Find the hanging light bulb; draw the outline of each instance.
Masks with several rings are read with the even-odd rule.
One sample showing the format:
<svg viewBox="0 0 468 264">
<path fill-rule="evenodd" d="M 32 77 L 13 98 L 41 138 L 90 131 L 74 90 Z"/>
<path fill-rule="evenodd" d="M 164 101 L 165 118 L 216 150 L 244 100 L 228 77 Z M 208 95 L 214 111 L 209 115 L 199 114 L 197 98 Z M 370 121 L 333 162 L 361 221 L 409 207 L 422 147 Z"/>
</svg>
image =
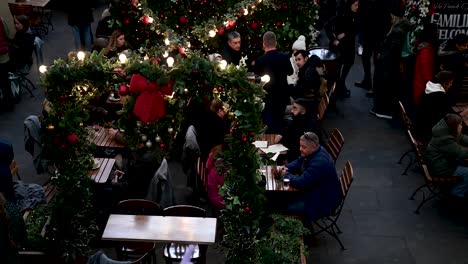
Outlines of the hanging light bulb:
<svg viewBox="0 0 468 264">
<path fill-rule="evenodd" d="M 148 17 L 148 20 L 147 20 L 149 24 L 153 23 L 154 21 L 155 20 L 151 17 Z"/>
<path fill-rule="evenodd" d="M 212 38 L 216 36 L 216 32 L 214 30 L 210 30 L 209 32 L 209 36 Z"/>
<path fill-rule="evenodd" d="M 77 54 L 77 59 L 81 61 L 83 61 L 85 57 L 85 53 L 83 51 L 79 51 Z"/>
<path fill-rule="evenodd" d="M 191 43 L 189 42 L 187 42 L 187 47 L 190 48 L 191 47 Z"/>
<path fill-rule="evenodd" d="M 149 60 L 149 56 L 147 55 L 145 55 L 144 58 L 145 61 Z"/>
<path fill-rule="evenodd" d="M 125 64 L 127 61 L 127 56 L 125 54 L 121 53 L 118 58 L 119 58 L 119 60 L 121 64 Z"/>
<path fill-rule="evenodd" d="M 170 45 L 170 42 L 168 38 L 164 38 L 166 39 L 164 41 L 165 45 Z"/>
<path fill-rule="evenodd" d="M 169 55 L 168 51 L 165 51 L 163 55 L 164 58 L 167 58 Z"/>
<path fill-rule="evenodd" d="M 173 67 L 174 62 L 174 58 L 170 57 L 168 57 L 166 61 L 167 61 L 168 68 L 169 67 Z"/>
<path fill-rule="evenodd" d="M 268 83 L 270 80 L 270 76 L 266 74 L 261 77 L 261 82 L 266 83 Z"/>
<path fill-rule="evenodd" d="M 42 64 L 39 68 L 39 72 L 42 73 L 48 72 L 47 71 L 47 66 L 43 65 Z"/>
<path fill-rule="evenodd" d="M 227 61 L 225 60 L 221 60 L 219 63 L 220 68 L 221 70 L 225 70 L 227 66 Z"/>
<path fill-rule="evenodd" d="M 244 15 L 248 15 L 248 13 L 249 13 L 247 8 L 245 8 L 244 11 Z"/>
</svg>

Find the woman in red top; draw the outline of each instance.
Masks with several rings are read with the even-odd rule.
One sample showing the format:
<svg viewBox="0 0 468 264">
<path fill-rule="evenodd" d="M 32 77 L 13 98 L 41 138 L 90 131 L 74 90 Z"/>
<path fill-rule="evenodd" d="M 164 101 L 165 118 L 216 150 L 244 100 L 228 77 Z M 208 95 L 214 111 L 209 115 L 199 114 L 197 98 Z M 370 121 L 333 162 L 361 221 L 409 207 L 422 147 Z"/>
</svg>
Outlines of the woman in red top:
<svg viewBox="0 0 468 264">
<path fill-rule="evenodd" d="M 424 28 L 419 39 L 419 44 L 417 47 L 414 76 L 413 85 L 413 98 L 414 106 L 417 107 L 420 101 L 420 98 L 424 92 L 427 82 L 431 80 L 436 72 L 435 65 L 436 65 L 435 60 L 437 57 L 437 53 L 439 45 L 438 41 L 437 32 L 437 26 L 434 24 L 428 24 Z"/>
</svg>

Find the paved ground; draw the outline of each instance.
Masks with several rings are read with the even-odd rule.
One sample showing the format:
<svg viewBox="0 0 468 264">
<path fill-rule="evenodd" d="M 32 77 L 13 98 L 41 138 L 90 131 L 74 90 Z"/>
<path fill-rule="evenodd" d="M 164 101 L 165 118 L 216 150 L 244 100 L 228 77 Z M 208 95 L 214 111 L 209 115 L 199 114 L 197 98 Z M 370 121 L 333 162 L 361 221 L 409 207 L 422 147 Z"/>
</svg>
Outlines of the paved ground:
<svg viewBox="0 0 468 264">
<path fill-rule="evenodd" d="M 328 113 L 326 119 L 325 126 L 329 129 L 336 127 L 342 131 L 346 142 L 336 168 L 340 171 L 347 159 L 353 163 L 355 179 L 339 224 L 344 233 L 340 236 L 348 250 L 341 251 L 338 244 L 328 236 L 320 236 L 317 243 L 309 251 L 309 263 L 347 263 L 372 264 L 376 263 L 429 264 L 457 264 L 468 263 L 468 221 L 459 213 L 451 212 L 430 204 L 424 208 L 421 215 L 413 214 L 418 202 L 408 200 L 408 196 L 423 180 L 417 169 L 411 169 L 408 175 L 402 176 L 403 167 L 397 164 L 398 157 L 410 147 L 398 121 L 387 121 L 371 116 L 368 112 L 373 102 L 366 97 L 363 90 L 353 87 L 354 81 L 360 81 L 362 69 L 358 58 L 348 80 L 348 86 L 352 91 L 351 98 L 337 104 L 342 114 Z M 0 138 L 6 138 L 14 143 L 16 159 L 20 167 L 20 172 L 25 182 L 42 183 L 45 179 L 35 175 L 30 155 L 24 151 L 23 136 L 23 119 L 31 114 L 39 114 L 44 96 L 42 91 L 37 89 L 34 98 L 24 97 L 11 113 L 0 113 Z M 46 44 L 44 48 L 45 64 L 51 64 L 57 57 L 65 57 L 68 51 L 74 47 L 71 30 L 66 24 L 65 15 L 57 10 L 54 14 L 55 30 L 45 37 Z M 215 247 L 210 250 L 209 263 L 221 263 L 221 251 Z M 30 75 L 32 81 L 38 81 L 38 74 L 34 67 Z M 102 6 L 96 12 L 95 18 L 99 17 Z"/>
</svg>

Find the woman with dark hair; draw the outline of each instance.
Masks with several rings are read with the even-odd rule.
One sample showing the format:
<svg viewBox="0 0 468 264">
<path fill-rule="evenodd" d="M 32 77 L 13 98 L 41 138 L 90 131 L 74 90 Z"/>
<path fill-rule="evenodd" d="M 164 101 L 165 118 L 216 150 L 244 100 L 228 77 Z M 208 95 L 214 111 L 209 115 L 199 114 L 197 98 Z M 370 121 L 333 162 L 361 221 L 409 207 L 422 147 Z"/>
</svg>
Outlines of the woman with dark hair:
<svg viewBox="0 0 468 264">
<path fill-rule="evenodd" d="M 446 71 L 442 71 L 433 77 L 431 81 L 427 82 L 425 90 L 420 99 L 420 104 L 417 109 L 415 123 L 418 136 L 424 141 L 428 141 L 431 136 L 431 129 L 436 123 L 448 113 L 452 113 L 451 107 L 452 105 L 449 100 L 447 93 L 452 86 L 454 75 L 450 72 Z"/>
<path fill-rule="evenodd" d="M 451 194 L 457 197 L 464 198 L 468 190 L 468 167 L 460 166 L 458 162 L 468 158 L 468 137 L 462 134 L 462 119 L 459 115 L 453 114 L 448 114 L 434 126 L 432 130 L 432 137 L 427 147 L 423 157 L 428 167 L 431 176 L 436 177 L 447 177 L 456 176 L 461 178 L 461 181 L 454 186 L 451 190 Z"/>
<path fill-rule="evenodd" d="M 417 46 L 416 51 L 416 55 L 414 71 L 413 88 L 413 102 L 415 107 L 419 106 L 421 96 L 424 92 L 427 83 L 432 79 L 436 72 L 435 61 L 437 58 L 437 54 L 439 46 L 438 33 L 436 24 L 427 23 L 424 28 L 418 40 L 419 44 Z"/>
<path fill-rule="evenodd" d="M 340 71 L 336 91 L 337 95 L 342 98 L 346 98 L 350 97 L 350 90 L 346 86 L 346 79 L 353 64 L 354 64 L 355 52 L 356 18 L 359 4 L 359 0 L 347 0 L 343 14 L 337 17 L 336 20 L 335 29 L 333 33 L 334 38 L 330 42 L 334 49 L 337 49 L 339 53 L 339 67 Z"/>
<path fill-rule="evenodd" d="M 33 62 L 32 55 L 34 48 L 34 41 L 35 37 L 29 27 L 29 17 L 22 15 L 16 16 L 14 18 L 16 33 L 12 41 L 11 41 L 9 50 L 12 67 L 14 67 L 14 70 L 23 70 L 28 73 L 30 68 Z M 28 67 L 26 71 L 24 67 Z"/>
</svg>

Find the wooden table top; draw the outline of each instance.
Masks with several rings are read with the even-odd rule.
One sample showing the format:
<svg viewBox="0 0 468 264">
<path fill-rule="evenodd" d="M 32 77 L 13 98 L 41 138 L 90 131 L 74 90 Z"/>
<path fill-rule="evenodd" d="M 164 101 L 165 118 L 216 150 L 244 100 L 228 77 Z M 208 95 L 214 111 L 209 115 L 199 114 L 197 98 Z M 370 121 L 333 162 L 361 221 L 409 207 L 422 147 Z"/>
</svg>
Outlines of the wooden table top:
<svg viewBox="0 0 468 264">
<path fill-rule="evenodd" d="M 30 5 L 38 7 L 44 7 L 51 1 L 49 0 L 32 0 L 14 1 L 11 0 L 8 2 L 13 3 L 14 3 L 22 5 Z"/>
<path fill-rule="evenodd" d="M 152 242 L 169 242 L 207 244 L 211 244 L 215 242 L 217 218 L 187 217 L 159 216 L 133 215 L 127 215 L 111 214 L 106 225 L 102 238 L 102 240 L 125 241 Z"/>
<path fill-rule="evenodd" d="M 265 175 L 266 179 L 266 191 L 282 191 L 293 192 L 297 192 L 298 190 L 290 186 L 289 187 L 285 187 L 283 183 L 283 181 L 279 181 L 279 182 L 275 180 L 273 174 L 274 170 L 276 170 L 276 166 L 262 166 L 260 169 L 261 174 Z"/>
<path fill-rule="evenodd" d="M 128 96 L 120 96 L 120 99 L 118 101 L 110 100 L 110 97 L 107 98 L 106 102 L 107 104 L 118 105 L 124 105 L 128 99 Z"/>
<path fill-rule="evenodd" d="M 126 146 L 118 142 L 114 139 L 114 136 L 109 133 L 109 129 L 106 129 L 101 126 L 99 131 L 98 131 L 91 136 L 90 141 L 91 141 L 98 146 L 102 147 L 106 147 L 123 148 Z M 89 127 L 90 130 L 93 127 Z"/>
<path fill-rule="evenodd" d="M 90 177 L 97 183 L 105 183 L 108 179 L 112 171 L 113 166 L 115 163 L 115 159 L 105 158 L 94 158 L 99 162 L 100 166 L 100 167 L 96 169 L 91 171 Z"/>
</svg>

